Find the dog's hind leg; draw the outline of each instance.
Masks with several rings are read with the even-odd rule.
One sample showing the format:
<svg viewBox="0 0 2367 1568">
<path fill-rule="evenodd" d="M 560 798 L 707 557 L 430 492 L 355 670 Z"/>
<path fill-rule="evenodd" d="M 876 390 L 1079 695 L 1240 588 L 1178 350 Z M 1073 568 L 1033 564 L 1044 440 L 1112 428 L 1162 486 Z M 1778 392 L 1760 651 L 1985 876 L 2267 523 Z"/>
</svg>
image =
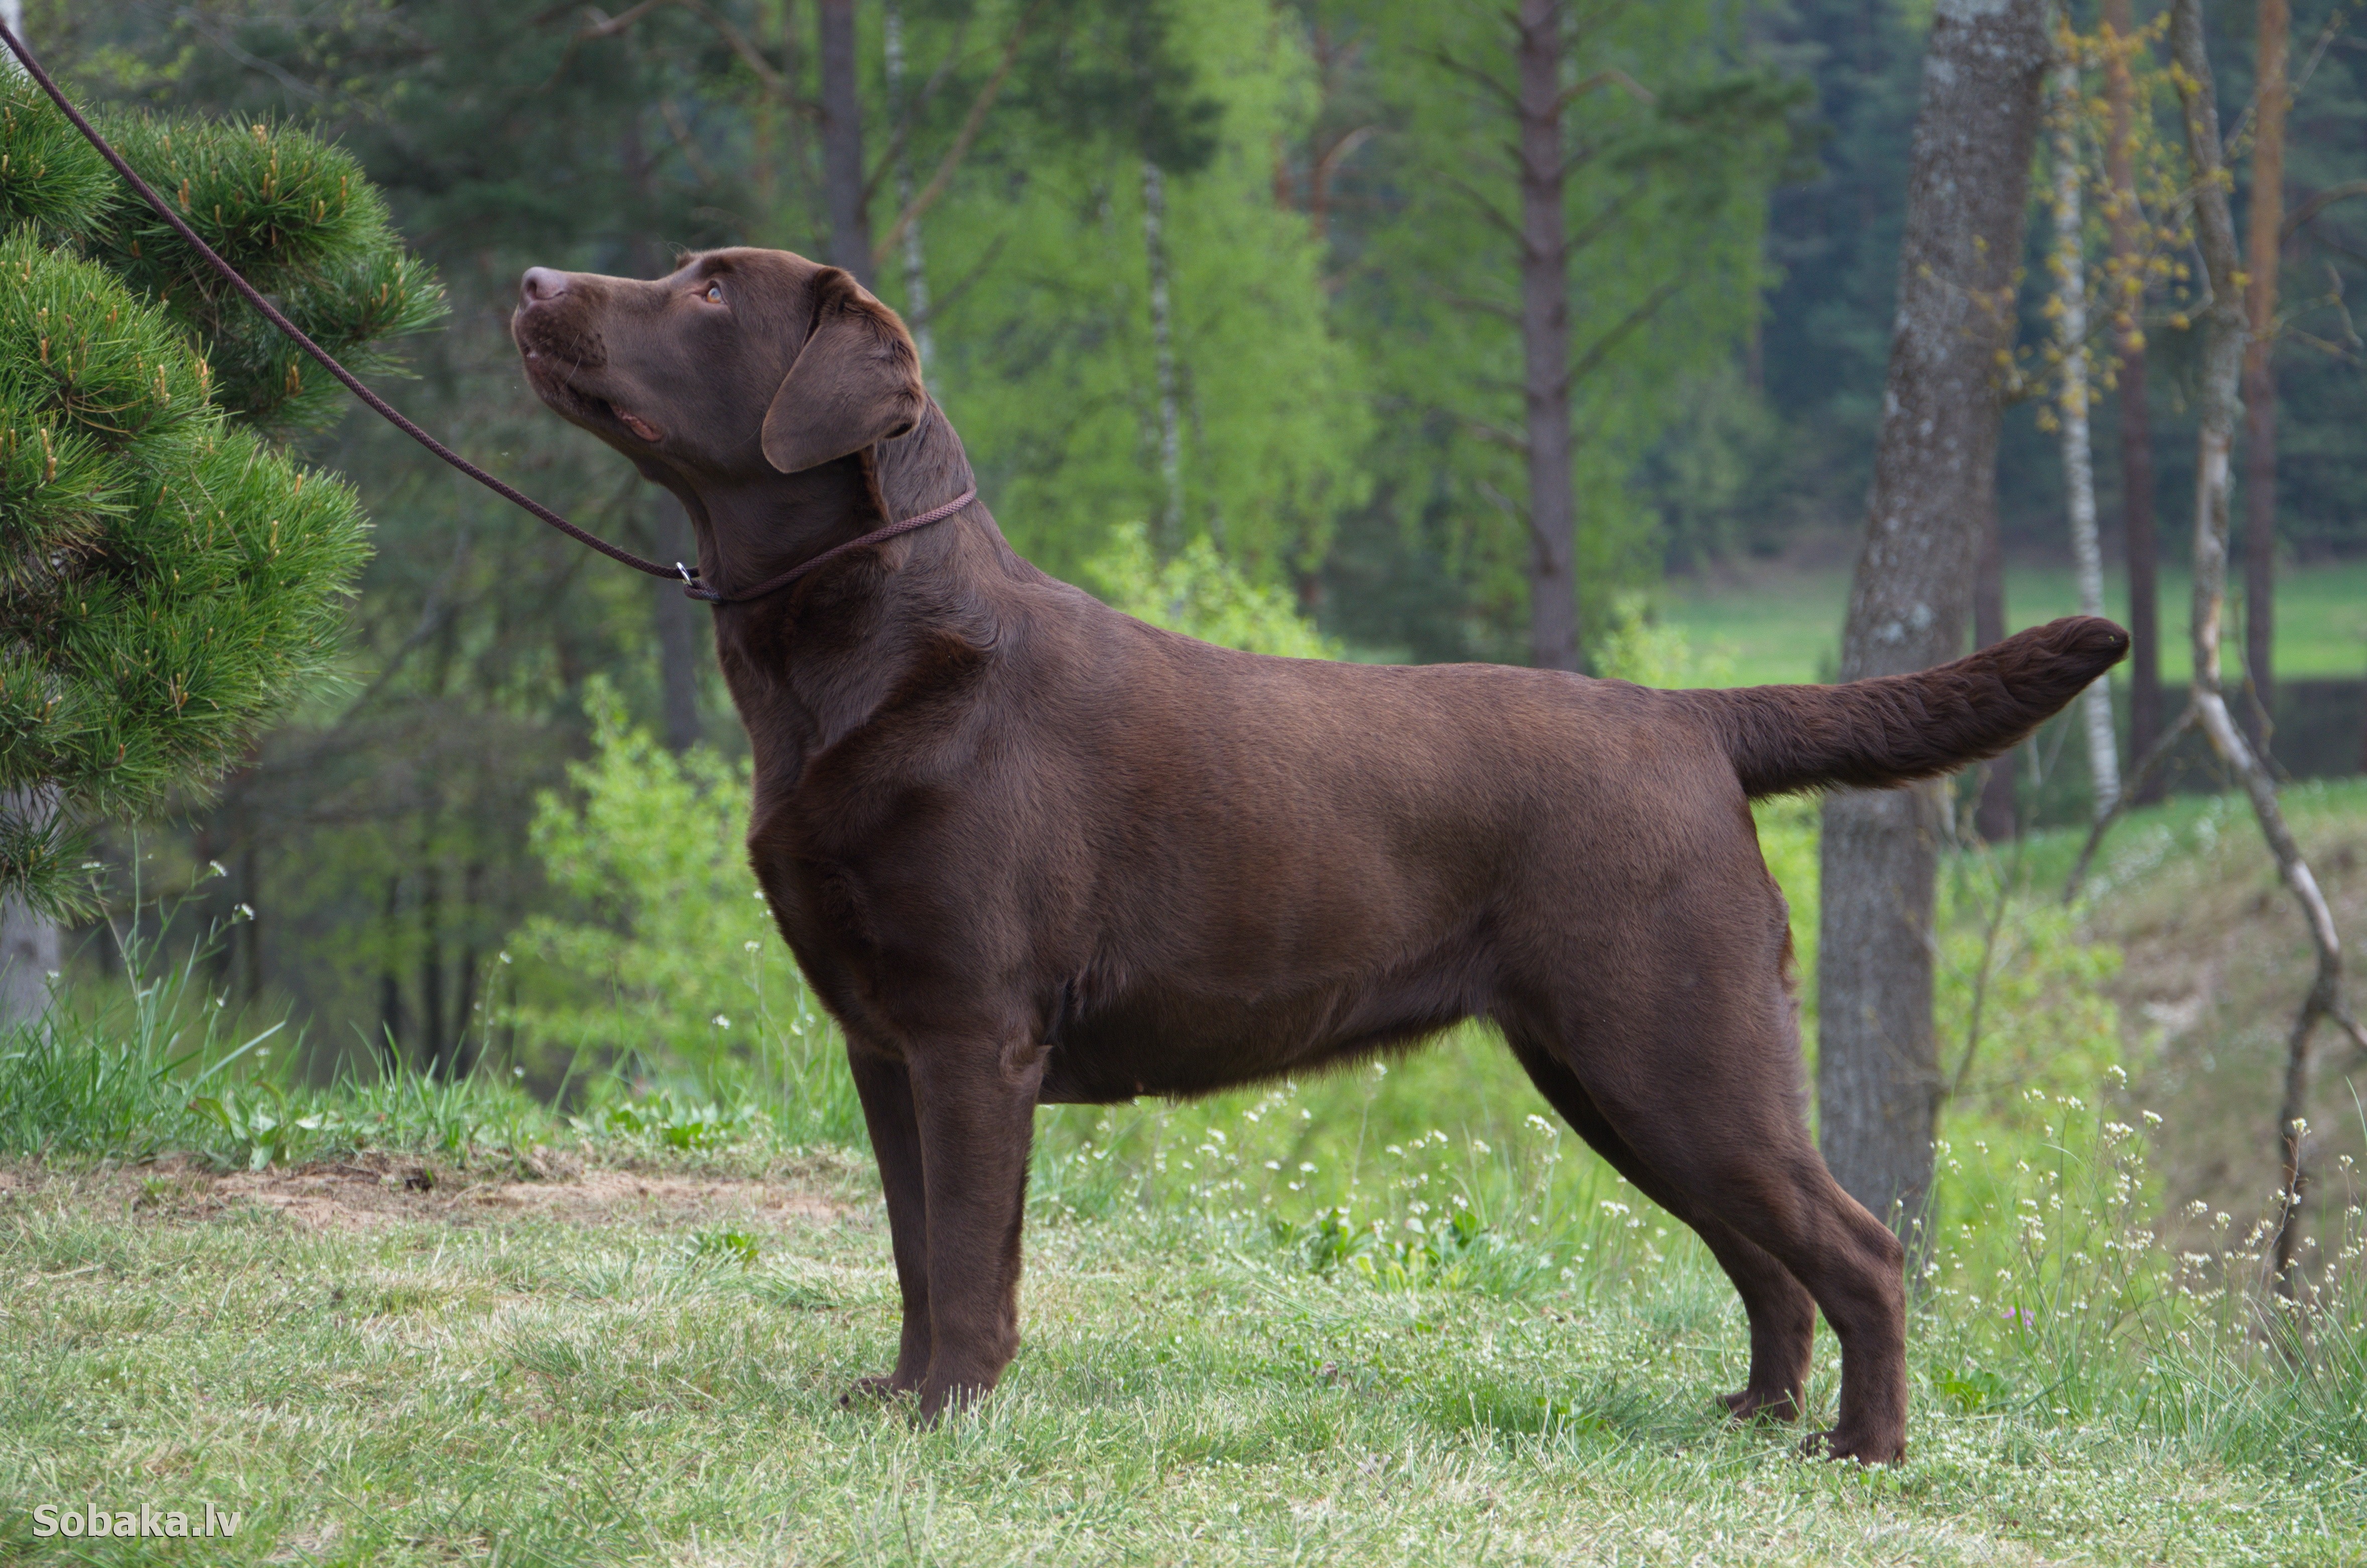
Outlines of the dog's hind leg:
<svg viewBox="0 0 2367 1568">
<path fill-rule="evenodd" d="M 926 1374 L 932 1356 L 926 1205 L 922 1143 L 910 1074 L 902 1062 L 849 1040 L 848 1059 L 880 1172 L 903 1311 L 900 1343 L 894 1369 L 889 1375 L 862 1378 L 854 1392 L 871 1395 L 918 1391 Z"/>
<path fill-rule="evenodd" d="M 1744 1304 L 1750 1329 L 1750 1361 L 1744 1388 L 1721 1399 L 1738 1419 L 1764 1415 L 1786 1421 L 1805 1413 L 1805 1381 L 1811 1364 L 1816 1306 L 1806 1289 L 1770 1254 L 1694 1204 L 1637 1155 L 1593 1103 L 1575 1075 L 1550 1053 L 1516 1035 L 1509 1037 L 1512 1051 L 1546 1098 L 1609 1165 L 1648 1198 L 1697 1232 L 1728 1277 Z"/>
<path fill-rule="evenodd" d="M 1564 994 L 1549 1011 L 1559 1026 L 1543 1037 L 1633 1156 L 1694 1213 L 1714 1218 L 1774 1258 L 1807 1290 L 1841 1344 L 1842 1383 L 1837 1426 L 1811 1441 L 1833 1456 L 1886 1463 L 1904 1456 L 1906 1415 L 1904 1249 L 1897 1237 L 1837 1185 L 1810 1139 L 1796 1097 L 1797 1051 L 1783 1024 L 1789 1006 L 1772 971 L 1761 982 L 1748 959 L 1716 951 L 1695 923 L 1691 943 L 1629 940 L 1616 959 L 1623 966 L 1618 987 Z"/>
<path fill-rule="evenodd" d="M 1022 1219 L 1034 1113 L 1045 1065 L 1044 1047 L 1030 1032 L 1004 1041 L 982 1031 L 910 1042 L 906 1053 L 923 1156 L 926 1212 L 926 1292 L 933 1353 L 921 1389 L 922 1415 L 933 1420 L 948 1403 L 969 1402 L 991 1389 L 1017 1349 Z"/>
</svg>

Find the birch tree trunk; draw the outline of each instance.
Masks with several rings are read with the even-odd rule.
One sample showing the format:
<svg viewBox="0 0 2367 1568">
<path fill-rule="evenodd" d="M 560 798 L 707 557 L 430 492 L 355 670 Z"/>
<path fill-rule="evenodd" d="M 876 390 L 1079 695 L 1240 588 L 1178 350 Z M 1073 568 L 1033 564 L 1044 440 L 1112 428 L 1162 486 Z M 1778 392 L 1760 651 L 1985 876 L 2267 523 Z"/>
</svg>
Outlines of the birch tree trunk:
<svg viewBox="0 0 2367 1568">
<path fill-rule="evenodd" d="M 2244 351 L 2242 390 L 2246 416 L 2246 671 L 2255 705 L 2248 729 L 2264 757 L 2271 748 L 2274 709 L 2273 650 L 2276 500 L 2276 395 L 2271 361 L 2283 222 L 2282 170 L 2287 112 L 2288 0 L 2259 0 L 2257 17 L 2257 83 L 2248 226 L 2247 309 L 2248 334 Z"/>
<path fill-rule="evenodd" d="M 869 288 L 874 277 L 868 220 L 864 196 L 866 178 L 862 143 L 859 83 L 854 0 L 817 0 L 817 41 L 821 74 L 825 204 L 829 224 L 829 260 Z"/>
<path fill-rule="evenodd" d="M 883 17 L 887 95 L 891 122 L 901 129 L 894 153 L 893 176 L 898 212 L 910 213 L 913 203 L 913 187 L 909 153 L 910 128 L 902 123 L 906 108 L 903 90 L 906 68 L 900 4 L 888 0 Z M 934 360 L 934 338 L 921 222 L 917 215 L 905 220 L 901 240 L 906 323 L 912 335 L 924 381 Z"/>
<path fill-rule="evenodd" d="M 1176 361 L 1173 348 L 1170 282 L 1164 242 L 1165 209 L 1163 172 L 1156 162 L 1146 158 L 1143 165 L 1144 233 L 1150 283 L 1149 300 L 1154 350 L 1160 467 L 1165 496 L 1158 540 L 1161 554 L 1179 549 L 1184 542 L 1184 502 L 1181 465 L 1181 430 Z"/>
<path fill-rule="evenodd" d="M 2067 52 L 2056 64 L 2053 82 L 2055 269 L 2058 307 L 2056 335 L 2062 357 L 2063 389 L 2058 412 L 2071 544 L 2081 613 L 2100 617 L 2104 614 L 2101 552 L 2098 530 L 2090 432 L 2084 221 L 2078 138 L 2079 87 L 2077 62 Z M 2093 796 L 2093 815 L 2100 820 L 2112 811 L 2121 790 L 2109 679 L 2092 681 L 2080 697 Z"/>
<path fill-rule="evenodd" d="M 1569 332 L 1563 137 L 1565 6 L 1560 0 L 1520 0 L 1516 25 L 1517 141 L 1521 198 L 1521 327 L 1523 353 L 1523 394 L 1531 556 L 1531 662 L 1535 666 L 1575 671 L 1580 667 L 1580 640 L 1574 574 L 1575 537 L 1569 369 Z"/>
<path fill-rule="evenodd" d="M 2110 117 L 2106 150 L 2107 174 L 2112 194 L 2108 216 L 2112 258 L 2110 296 L 2102 303 L 2112 313 L 2116 352 L 2124 538 L 2129 587 L 2131 757 L 2148 756 L 2160 736 L 2164 719 L 2159 675 L 2159 634 L 2155 478 L 2147 392 L 2146 343 L 2140 317 L 2146 284 L 2133 149 L 2135 94 L 2126 41 L 2135 36 L 2132 0 L 2103 0 L 2102 21 L 2107 37 L 2106 87 Z M 2160 794 L 2157 787 L 2135 803 L 2145 804 Z"/>
<path fill-rule="evenodd" d="M 2022 252 L 2028 181 L 2050 51 L 2039 0 L 1938 0 L 1921 80 L 1894 331 L 1865 544 L 1856 570 L 1843 637 L 1841 679 L 1918 671 L 1962 653 L 1982 519 L 1993 503 L 1999 427 L 1998 355 L 2012 344 L 2014 267 Z M 1854 1198 L 1904 1229 L 1919 1221 L 1931 1185 L 1933 1122 L 1942 1085 L 1932 1019 L 1932 916 L 1937 852 L 1949 829 L 1944 784 L 1833 795 L 1824 804 L 1818 983 L 1820 1146 L 1834 1175 Z"/>
</svg>

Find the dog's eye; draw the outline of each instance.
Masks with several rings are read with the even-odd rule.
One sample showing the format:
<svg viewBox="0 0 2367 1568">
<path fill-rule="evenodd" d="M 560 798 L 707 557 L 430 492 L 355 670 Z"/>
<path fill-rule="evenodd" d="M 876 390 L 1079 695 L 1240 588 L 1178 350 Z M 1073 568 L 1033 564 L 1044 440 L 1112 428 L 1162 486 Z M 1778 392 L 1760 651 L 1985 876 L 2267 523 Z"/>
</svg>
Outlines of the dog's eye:
<svg viewBox="0 0 2367 1568">
<path fill-rule="evenodd" d="M 708 302 L 718 303 L 723 302 L 723 296 L 719 283 L 710 281 L 702 296 Z"/>
</svg>

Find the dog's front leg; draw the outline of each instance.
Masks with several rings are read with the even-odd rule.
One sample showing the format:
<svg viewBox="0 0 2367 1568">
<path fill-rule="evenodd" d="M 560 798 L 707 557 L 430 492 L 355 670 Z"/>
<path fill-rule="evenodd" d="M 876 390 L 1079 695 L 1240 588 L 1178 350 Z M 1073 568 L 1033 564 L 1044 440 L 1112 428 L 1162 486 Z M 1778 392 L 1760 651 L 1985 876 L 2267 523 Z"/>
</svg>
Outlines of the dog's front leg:
<svg viewBox="0 0 2367 1568">
<path fill-rule="evenodd" d="M 1034 1114 L 1044 1068 L 1044 1048 L 1028 1040 L 1000 1041 L 984 1033 L 914 1043 L 907 1052 L 923 1157 L 926 1200 L 926 1290 L 933 1353 L 921 1390 L 923 1418 L 933 1419 L 949 1403 L 967 1403 L 990 1391 L 1017 1349 L 1022 1218 Z"/>
<path fill-rule="evenodd" d="M 927 1372 L 932 1352 L 926 1205 L 922 1143 L 910 1074 L 903 1062 L 849 1040 L 848 1059 L 880 1172 L 902 1302 L 902 1327 L 898 1358 L 892 1373 L 859 1379 L 855 1392 L 872 1394 L 918 1391 Z"/>
</svg>

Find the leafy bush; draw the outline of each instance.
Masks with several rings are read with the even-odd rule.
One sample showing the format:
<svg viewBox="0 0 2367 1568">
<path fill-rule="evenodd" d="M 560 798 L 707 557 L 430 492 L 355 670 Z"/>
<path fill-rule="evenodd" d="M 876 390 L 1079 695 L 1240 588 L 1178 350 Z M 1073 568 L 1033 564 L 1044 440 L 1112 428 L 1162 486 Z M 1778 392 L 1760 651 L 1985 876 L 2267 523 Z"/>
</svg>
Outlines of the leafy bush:
<svg viewBox="0 0 2367 1568">
<path fill-rule="evenodd" d="M 510 949 L 524 960 L 514 1013 L 522 1053 L 563 1056 L 572 1075 L 590 1064 L 595 1096 L 636 1076 L 678 1076 L 699 1085 L 702 1097 L 764 1101 L 785 1136 L 795 1141 L 860 1142 L 863 1123 L 836 1029 L 814 1001 L 774 924 L 742 847 L 752 784 L 751 767 L 700 746 L 676 757 L 629 724 L 612 689 L 595 684 L 587 702 L 595 731 L 593 757 L 570 768 L 572 797 L 551 792 L 539 798 L 530 836 L 552 885 L 574 903 L 569 915 L 536 915 L 512 937 Z"/>
<path fill-rule="evenodd" d="M 1144 526 L 1137 522 L 1116 528 L 1110 547 L 1087 563 L 1089 582 L 1113 608 L 1156 626 L 1221 645 L 1254 653 L 1300 658 L 1341 658 L 1341 647 L 1320 634 L 1283 590 L 1249 580 L 1206 535 L 1194 540 L 1167 562 L 1158 561 Z"/>
</svg>

